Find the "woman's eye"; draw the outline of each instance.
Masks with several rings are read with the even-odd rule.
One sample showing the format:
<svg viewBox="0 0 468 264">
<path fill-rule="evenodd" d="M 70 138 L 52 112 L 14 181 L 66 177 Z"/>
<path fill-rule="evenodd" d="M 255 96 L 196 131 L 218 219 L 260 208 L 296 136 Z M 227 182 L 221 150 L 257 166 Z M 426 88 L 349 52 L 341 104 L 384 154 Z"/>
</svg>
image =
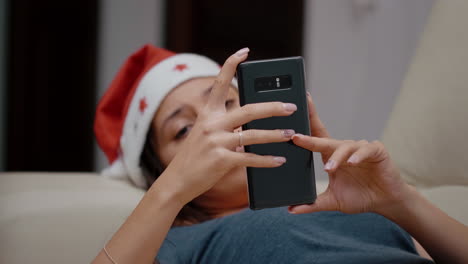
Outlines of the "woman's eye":
<svg viewBox="0 0 468 264">
<path fill-rule="evenodd" d="M 177 132 L 175 136 L 176 141 L 177 140 L 182 138 L 186 136 L 188 133 L 191 127 L 189 126 L 185 126 Z"/>
</svg>

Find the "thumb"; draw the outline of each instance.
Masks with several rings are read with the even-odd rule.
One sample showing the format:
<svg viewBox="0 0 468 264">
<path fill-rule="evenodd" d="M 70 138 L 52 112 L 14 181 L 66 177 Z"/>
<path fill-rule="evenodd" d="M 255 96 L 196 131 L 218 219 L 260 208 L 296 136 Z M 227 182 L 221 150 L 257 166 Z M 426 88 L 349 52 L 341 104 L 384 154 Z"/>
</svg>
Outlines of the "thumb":
<svg viewBox="0 0 468 264">
<path fill-rule="evenodd" d="M 323 211 L 336 211 L 337 209 L 337 205 L 336 201 L 331 194 L 327 188 L 327 191 L 326 191 L 318 196 L 316 200 L 313 204 L 306 204 L 290 206 L 288 207 L 288 211 L 293 214 L 298 214 L 311 213 Z"/>
</svg>

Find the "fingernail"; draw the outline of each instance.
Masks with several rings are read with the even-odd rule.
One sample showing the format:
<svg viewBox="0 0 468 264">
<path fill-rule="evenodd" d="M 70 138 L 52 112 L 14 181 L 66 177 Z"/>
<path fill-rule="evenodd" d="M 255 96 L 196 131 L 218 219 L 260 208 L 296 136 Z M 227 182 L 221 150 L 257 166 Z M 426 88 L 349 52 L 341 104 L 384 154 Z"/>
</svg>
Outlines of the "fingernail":
<svg viewBox="0 0 468 264">
<path fill-rule="evenodd" d="M 309 91 L 306 92 L 307 96 L 311 97 L 311 95 Z"/>
<path fill-rule="evenodd" d="M 288 138 L 292 137 L 295 133 L 295 131 L 291 129 L 285 129 L 287 130 L 283 130 L 283 136 L 287 138 Z"/>
<path fill-rule="evenodd" d="M 297 110 L 297 106 L 295 104 L 289 103 L 284 103 L 283 105 L 285 110 L 289 112 L 292 112 Z"/>
<path fill-rule="evenodd" d="M 329 170 L 333 169 L 336 163 L 335 161 L 330 159 L 326 164 L 324 168 L 325 170 Z"/>
<path fill-rule="evenodd" d="M 243 48 L 236 52 L 235 54 L 239 57 L 241 57 L 246 54 L 250 51 L 249 48 L 245 47 L 247 48 Z"/>
<path fill-rule="evenodd" d="M 286 158 L 282 157 L 275 157 L 273 158 L 276 163 L 282 164 L 286 162 Z"/>
<path fill-rule="evenodd" d="M 348 160 L 347 162 L 350 163 L 356 163 L 358 162 L 358 158 L 357 155 L 353 154 Z"/>
</svg>

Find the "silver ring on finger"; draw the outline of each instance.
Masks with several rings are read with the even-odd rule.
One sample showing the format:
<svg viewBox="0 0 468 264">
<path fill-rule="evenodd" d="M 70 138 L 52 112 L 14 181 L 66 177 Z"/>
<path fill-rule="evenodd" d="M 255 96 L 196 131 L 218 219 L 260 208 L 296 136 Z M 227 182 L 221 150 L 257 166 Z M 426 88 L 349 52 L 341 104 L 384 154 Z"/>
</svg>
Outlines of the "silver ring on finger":
<svg viewBox="0 0 468 264">
<path fill-rule="evenodd" d="M 239 146 L 242 147 L 243 145 L 243 132 L 241 131 L 238 132 L 239 138 Z"/>
</svg>

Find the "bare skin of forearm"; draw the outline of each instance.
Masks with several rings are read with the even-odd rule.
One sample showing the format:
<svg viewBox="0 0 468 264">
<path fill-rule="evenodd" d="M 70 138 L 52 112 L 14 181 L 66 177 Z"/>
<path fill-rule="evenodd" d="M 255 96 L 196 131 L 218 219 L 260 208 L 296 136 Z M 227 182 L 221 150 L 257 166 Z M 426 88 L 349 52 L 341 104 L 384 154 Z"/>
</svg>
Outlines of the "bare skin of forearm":
<svg viewBox="0 0 468 264">
<path fill-rule="evenodd" d="M 410 187 L 408 193 L 405 204 L 391 209 L 385 212 L 379 213 L 398 224 L 408 232 L 420 243 L 433 259 L 437 263 L 468 263 L 468 227 L 457 221 L 449 216 L 430 202 L 412 187 Z"/>
<path fill-rule="evenodd" d="M 164 190 L 164 184 L 158 184 L 164 181 L 156 181 L 144 196 L 138 205 L 120 228 L 106 245 L 106 249 L 113 259 L 119 264 L 126 263 L 153 263 L 156 255 L 174 220 L 183 205 L 176 200 L 174 194 Z M 103 250 L 101 251 L 92 263 L 96 264 L 101 263 L 112 263 Z"/>
</svg>

